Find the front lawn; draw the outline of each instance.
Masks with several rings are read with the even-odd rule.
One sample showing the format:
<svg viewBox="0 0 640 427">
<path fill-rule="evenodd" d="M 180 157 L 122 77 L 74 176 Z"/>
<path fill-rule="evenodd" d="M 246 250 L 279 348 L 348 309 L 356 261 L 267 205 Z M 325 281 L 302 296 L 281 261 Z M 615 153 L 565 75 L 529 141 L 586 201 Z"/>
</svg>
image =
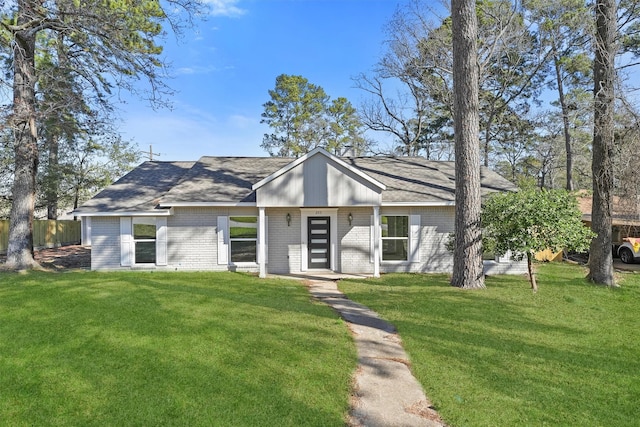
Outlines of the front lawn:
<svg viewBox="0 0 640 427">
<path fill-rule="evenodd" d="M 308 292 L 299 282 L 284 280 L 259 280 L 252 276 L 230 273 L 163 273 L 135 272 L 113 273 L 79 272 L 57 273 L 32 272 L 25 274 L 0 273 L 0 420 L 3 425 L 214 425 L 222 426 L 289 425 L 343 426 L 348 407 L 350 379 L 357 362 L 353 343 L 346 327 L 326 305 L 311 302 Z"/>
<path fill-rule="evenodd" d="M 620 289 L 610 289 L 591 285 L 584 280 L 587 271 L 577 266 L 553 263 L 539 266 L 539 293 L 532 294 L 526 278 L 505 276 L 488 278 L 486 291 L 465 291 L 450 287 L 447 275 L 386 275 L 379 279 L 340 281 L 340 288 L 352 299 L 370 307 L 396 326 L 412 361 L 412 369 L 443 418 L 453 426 L 540 426 L 544 425 L 589 426 L 637 426 L 640 413 L 640 276 L 629 274 L 623 276 Z"/>
</svg>

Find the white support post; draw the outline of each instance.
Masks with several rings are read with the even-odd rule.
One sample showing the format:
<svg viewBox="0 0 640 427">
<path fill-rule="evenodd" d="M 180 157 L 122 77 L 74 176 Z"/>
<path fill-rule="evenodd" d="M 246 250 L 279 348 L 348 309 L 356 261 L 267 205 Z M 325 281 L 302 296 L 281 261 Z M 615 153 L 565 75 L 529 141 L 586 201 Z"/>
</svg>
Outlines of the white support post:
<svg viewBox="0 0 640 427">
<path fill-rule="evenodd" d="M 380 275 L 380 215 L 379 206 L 374 206 L 373 208 L 374 246 L 373 244 L 374 252 L 374 277 L 379 279 Z"/>
<path fill-rule="evenodd" d="M 259 237 L 258 251 L 259 273 L 260 278 L 266 278 L 266 228 L 265 207 L 259 207 L 258 229 Z"/>
</svg>

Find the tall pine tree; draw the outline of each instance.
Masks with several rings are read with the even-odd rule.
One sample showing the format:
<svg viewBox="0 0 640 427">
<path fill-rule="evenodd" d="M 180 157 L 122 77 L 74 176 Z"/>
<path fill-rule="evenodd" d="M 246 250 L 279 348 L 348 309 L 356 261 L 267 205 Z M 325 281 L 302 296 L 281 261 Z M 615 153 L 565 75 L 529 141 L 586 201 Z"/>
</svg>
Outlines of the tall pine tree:
<svg viewBox="0 0 640 427">
<path fill-rule="evenodd" d="M 484 281 L 482 254 L 480 171 L 480 159 L 478 133 L 479 127 L 479 100 L 477 50 L 477 31 L 476 4 L 474 0 L 452 0 L 452 9 L 454 112 L 455 166 L 455 235 L 454 264 L 451 282 L 453 286 L 469 289 L 485 288 Z"/>
<path fill-rule="evenodd" d="M 613 192 L 614 112 L 615 93 L 614 88 L 616 75 L 615 66 L 617 24 L 615 0 L 598 0 L 595 5 L 596 23 L 594 72 L 594 127 L 592 168 L 593 190 L 592 217 L 592 230 L 597 235 L 591 242 L 589 264 L 589 279 L 598 284 L 611 286 L 615 285 L 612 255 L 612 212 Z"/>
<path fill-rule="evenodd" d="M 167 3 L 165 9 L 157 0 L 135 0 L 124 2 L 116 0 L 94 1 L 58 0 L 54 2 L 43 2 L 35 0 L 16 0 L 2 4 L 3 17 L 0 27 L 2 43 L 12 47 L 13 73 L 13 108 L 10 125 L 14 135 L 14 152 L 15 164 L 7 259 L 7 266 L 17 269 L 34 267 L 32 226 L 36 191 L 36 179 L 39 155 L 37 124 L 37 101 L 35 90 L 37 76 L 35 59 L 39 40 L 61 39 L 65 42 L 58 50 L 65 53 L 70 69 L 86 82 L 86 86 L 95 92 L 97 98 L 105 103 L 114 86 L 135 92 L 140 80 L 146 80 L 151 89 L 148 95 L 151 102 L 161 102 L 160 96 L 167 87 L 163 85 L 161 72 L 163 65 L 160 56 L 162 49 L 155 41 L 162 35 L 162 24 L 167 21 L 175 31 L 189 14 L 198 10 L 200 4 L 198 0 L 173 0 Z"/>
</svg>

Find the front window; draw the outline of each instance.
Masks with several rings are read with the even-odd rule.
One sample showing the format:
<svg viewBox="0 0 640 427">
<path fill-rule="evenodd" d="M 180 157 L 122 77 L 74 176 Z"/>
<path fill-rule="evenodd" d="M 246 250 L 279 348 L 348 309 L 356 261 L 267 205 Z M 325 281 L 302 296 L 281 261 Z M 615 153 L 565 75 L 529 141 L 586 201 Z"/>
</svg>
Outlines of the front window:
<svg viewBox="0 0 640 427">
<path fill-rule="evenodd" d="M 154 264 L 156 263 L 156 222 L 155 218 L 133 218 L 133 236 L 135 249 L 134 252 L 134 263 L 139 264 L 143 264 L 147 263 Z"/>
<path fill-rule="evenodd" d="M 251 216 L 232 216 L 229 223 L 230 229 L 229 235 L 230 239 L 231 262 L 235 263 L 248 262 L 256 262 L 257 258 L 257 238 L 258 234 L 257 223 L 257 217 Z"/>
<path fill-rule="evenodd" d="M 382 226 L 382 261 L 404 261 L 408 260 L 408 244 L 409 216 L 381 216 Z"/>
</svg>

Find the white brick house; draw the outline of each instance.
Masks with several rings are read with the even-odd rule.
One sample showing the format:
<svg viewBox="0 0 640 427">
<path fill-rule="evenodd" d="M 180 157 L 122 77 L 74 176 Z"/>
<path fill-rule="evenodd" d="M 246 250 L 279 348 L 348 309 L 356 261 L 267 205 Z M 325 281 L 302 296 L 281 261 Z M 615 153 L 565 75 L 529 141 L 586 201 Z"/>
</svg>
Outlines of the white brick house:
<svg viewBox="0 0 640 427">
<path fill-rule="evenodd" d="M 81 206 L 75 213 L 82 218 L 85 244 L 91 245 L 91 269 L 237 270 L 257 272 L 262 278 L 268 274 L 292 274 L 318 270 L 379 276 L 383 272 L 451 272 L 454 258 L 445 246 L 454 225 L 454 166 L 452 162 L 440 162 L 411 157 L 373 157 L 339 158 L 322 149 L 317 149 L 299 158 L 202 157 L 198 162 L 146 162 Z M 482 195 L 514 189 L 509 182 L 484 167 L 481 174 Z M 526 264 L 501 258 L 485 262 L 485 272 L 489 274 L 526 272 Z"/>
</svg>

